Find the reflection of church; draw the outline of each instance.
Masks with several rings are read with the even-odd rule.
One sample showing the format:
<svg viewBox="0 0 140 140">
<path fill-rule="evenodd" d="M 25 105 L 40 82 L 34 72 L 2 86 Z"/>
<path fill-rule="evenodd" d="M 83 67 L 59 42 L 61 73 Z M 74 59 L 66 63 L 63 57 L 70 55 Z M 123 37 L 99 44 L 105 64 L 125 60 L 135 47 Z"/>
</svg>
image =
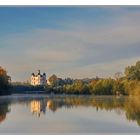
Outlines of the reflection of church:
<svg viewBox="0 0 140 140">
<path fill-rule="evenodd" d="M 36 116 L 40 117 L 41 113 L 45 113 L 46 110 L 44 104 L 41 102 L 36 100 L 32 100 L 34 101 L 31 101 L 31 111 L 32 113 L 38 115 Z"/>
<path fill-rule="evenodd" d="M 37 115 L 37 117 L 41 117 L 39 116 L 43 113 L 44 115 L 46 111 L 46 109 L 50 110 L 54 112 L 56 111 L 58 107 L 56 103 L 51 100 L 46 101 L 48 100 L 33 100 L 32 102 L 31 100 L 30 107 L 31 113 Z"/>
</svg>

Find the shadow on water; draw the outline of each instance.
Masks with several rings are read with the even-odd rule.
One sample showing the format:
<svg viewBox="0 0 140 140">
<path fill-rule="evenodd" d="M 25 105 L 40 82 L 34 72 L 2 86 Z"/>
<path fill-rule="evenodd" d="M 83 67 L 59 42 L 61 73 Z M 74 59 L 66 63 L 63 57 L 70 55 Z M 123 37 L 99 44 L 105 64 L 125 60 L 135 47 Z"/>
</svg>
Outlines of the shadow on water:
<svg viewBox="0 0 140 140">
<path fill-rule="evenodd" d="M 6 119 L 6 115 L 9 111 L 10 113 L 9 104 L 8 102 L 3 102 L 5 103 L 0 103 L 0 123 L 4 121 Z"/>
<path fill-rule="evenodd" d="M 92 107 L 96 109 L 96 111 L 103 110 L 107 111 L 109 114 L 109 111 L 113 110 L 118 114 L 122 114 L 120 113 L 124 112 L 127 120 L 132 121 L 136 121 L 139 126 L 140 126 L 140 97 L 135 96 L 133 97 L 121 96 L 123 97 L 109 96 L 57 96 L 32 96 L 22 96 L 16 95 L 18 96 L 8 96 L 4 98 L 0 98 L 0 123 L 5 120 L 6 120 L 6 117 L 7 113 L 10 113 L 10 106 L 15 103 L 20 104 L 28 104 L 32 113 L 33 114 L 38 116 L 39 117 L 44 114 L 46 113 L 46 109 L 53 111 L 51 112 L 56 112 L 57 110 L 62 108 L 69 109 L 76 107 L 81 107 L 79 106 L 88 107 Z"/>
</svg>

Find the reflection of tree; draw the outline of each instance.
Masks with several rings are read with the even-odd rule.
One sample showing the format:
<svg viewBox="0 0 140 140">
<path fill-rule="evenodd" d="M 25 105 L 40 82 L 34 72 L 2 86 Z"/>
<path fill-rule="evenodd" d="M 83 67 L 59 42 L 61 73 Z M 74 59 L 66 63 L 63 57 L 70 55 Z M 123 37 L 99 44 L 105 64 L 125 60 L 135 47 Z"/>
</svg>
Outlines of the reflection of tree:
<svg viewBox="0 0 140 140">
<path fill-rule="evenodd" d="M 62 100 L 54 99 L 49 99 L 47 102 L 47 108 L 52 111 L 54 112 L 59 108 L 63 107 L 63 106 L 67 107 L 67 106 L 63 100 L 62 98 Z"/>
<path fill-rule="evenodd" d="M 50 110 L 54 112 L 59 108 L 66 107 L 64 108 L 69 108 L 81 106 L 90 106 L 95 107 L 98 112 L 99 109 L 103 110 L 103 109 L 107 110 L 111 110 L 115 108 L 119 108 L 122 109 L 123 107 L 124 102 L 124 98 L 106 97 L 107 98 L 103 97 L 104 98 L 100 97 L 80 96 L 69 96 L 65 97 L 56 97 L 47 99 L 44 101 L 45 100 L 33 101 L 31 103 L 31 111 L 34 112 L 40 112 L 42 109 L 45 112 L 46 107 Z"/>
<path fill-rule="evenodd" d="M 48 109 L 54 112 L 63 107 L 67 108 L 71 108 L 80 106 L 93 107 L 97 110 L 95 111 L 104 110 L 109 111 L 113 110 L 119 115 L 123 113 L 125 110 L 126 118 L 129 120 L 137 121 L 137 122 L 140 126 L 140 97 L 127 97 L 105 96 L 58 96 L 54 97 L 51 97 L 46 99 L 34 100 L 31 103 L 32 112 L 42 113 L 42 112 L 45 113 L 46 111 L 46 109 Z"/>
<path fill-rule="evenodd" d="M 54 113 L 56 111 L 58 106 L 60 105 L 56 104 L 58 103 L 52 100 L 48 100 L 47 104 L 47 108 L 53 111 Z"/>
<path fill-rule="evenodd" d="M 6 119 L 6 115 L 8 111 L 9 113 L 8 103 L 4 103 L 6 104 L 0 104 L 0 123 Z"/>
<path fill-rule="evenodd" d="M 125 104 L 126 116 L 127 119 L 129 120 L 136 121 L 139 126 L 140 124 L 140 97 L 136 96 L 134 97 L 129 97 Z"/>
<path fill-rule="evenodd" d="M 115 110 L 118 115 L 122 114 L 124 110 L 126 113 L 126 118 L 130 120 L 135 120 L 140 126 L 140 97 L 128 97 L 130 98 L 124 97 L 119 97 L 119 98 L 114 96 L 114 97 L 109 96 L 107 97 L 91 97 L 81 96 L 77 97 L 76 96 L 72 97 L 66 97 L 62 100 L 60 99 L 55 102 L 59 102 L 59 103 L 55 103 L 55 105 L 59 105 L 60 103 L 61 101 L 61 106 L 56 106 L 56 108 L 58 108 L 64 106 L 69 106 L 73 107 L 82 106 L 91 106 L 95 107 L 97 111 L 100 110 L 107 110 L 105 111 Z"/>
</svg>

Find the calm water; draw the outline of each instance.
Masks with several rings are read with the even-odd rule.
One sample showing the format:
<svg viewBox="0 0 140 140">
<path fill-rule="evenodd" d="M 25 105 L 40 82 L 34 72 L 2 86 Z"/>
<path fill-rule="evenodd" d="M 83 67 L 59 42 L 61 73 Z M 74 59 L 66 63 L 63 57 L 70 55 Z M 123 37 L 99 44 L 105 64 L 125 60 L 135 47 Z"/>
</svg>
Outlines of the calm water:
<svg viewBox="0 0 140 140">
<path fill-rule="evenodd" d="M 0 97 L 0 133 L 3 134 L 63 134 L 140 134 L 140 97 L 124 97 L 98 96 L 55 96 L 55 97 L 44 95 L 14 95 L 10 96 Z"/>
</svg>

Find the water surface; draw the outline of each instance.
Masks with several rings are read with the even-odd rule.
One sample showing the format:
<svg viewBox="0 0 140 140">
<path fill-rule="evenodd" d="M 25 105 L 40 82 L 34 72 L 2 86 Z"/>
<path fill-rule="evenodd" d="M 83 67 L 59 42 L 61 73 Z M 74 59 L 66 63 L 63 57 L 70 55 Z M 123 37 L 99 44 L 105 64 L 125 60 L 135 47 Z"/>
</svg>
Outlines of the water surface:
<svg viewBox="0 0 140 140">
<path fill-rule="evenodd" d="M 40 95 L 13 95 L 11 96 L 6 96 L 0 97 L 0 133 L 3 134 L 140 134 L 140 97 L 126 97 L 104 96 L 62 96 L 56 95 L 58 96 Z"/>
</svg>

